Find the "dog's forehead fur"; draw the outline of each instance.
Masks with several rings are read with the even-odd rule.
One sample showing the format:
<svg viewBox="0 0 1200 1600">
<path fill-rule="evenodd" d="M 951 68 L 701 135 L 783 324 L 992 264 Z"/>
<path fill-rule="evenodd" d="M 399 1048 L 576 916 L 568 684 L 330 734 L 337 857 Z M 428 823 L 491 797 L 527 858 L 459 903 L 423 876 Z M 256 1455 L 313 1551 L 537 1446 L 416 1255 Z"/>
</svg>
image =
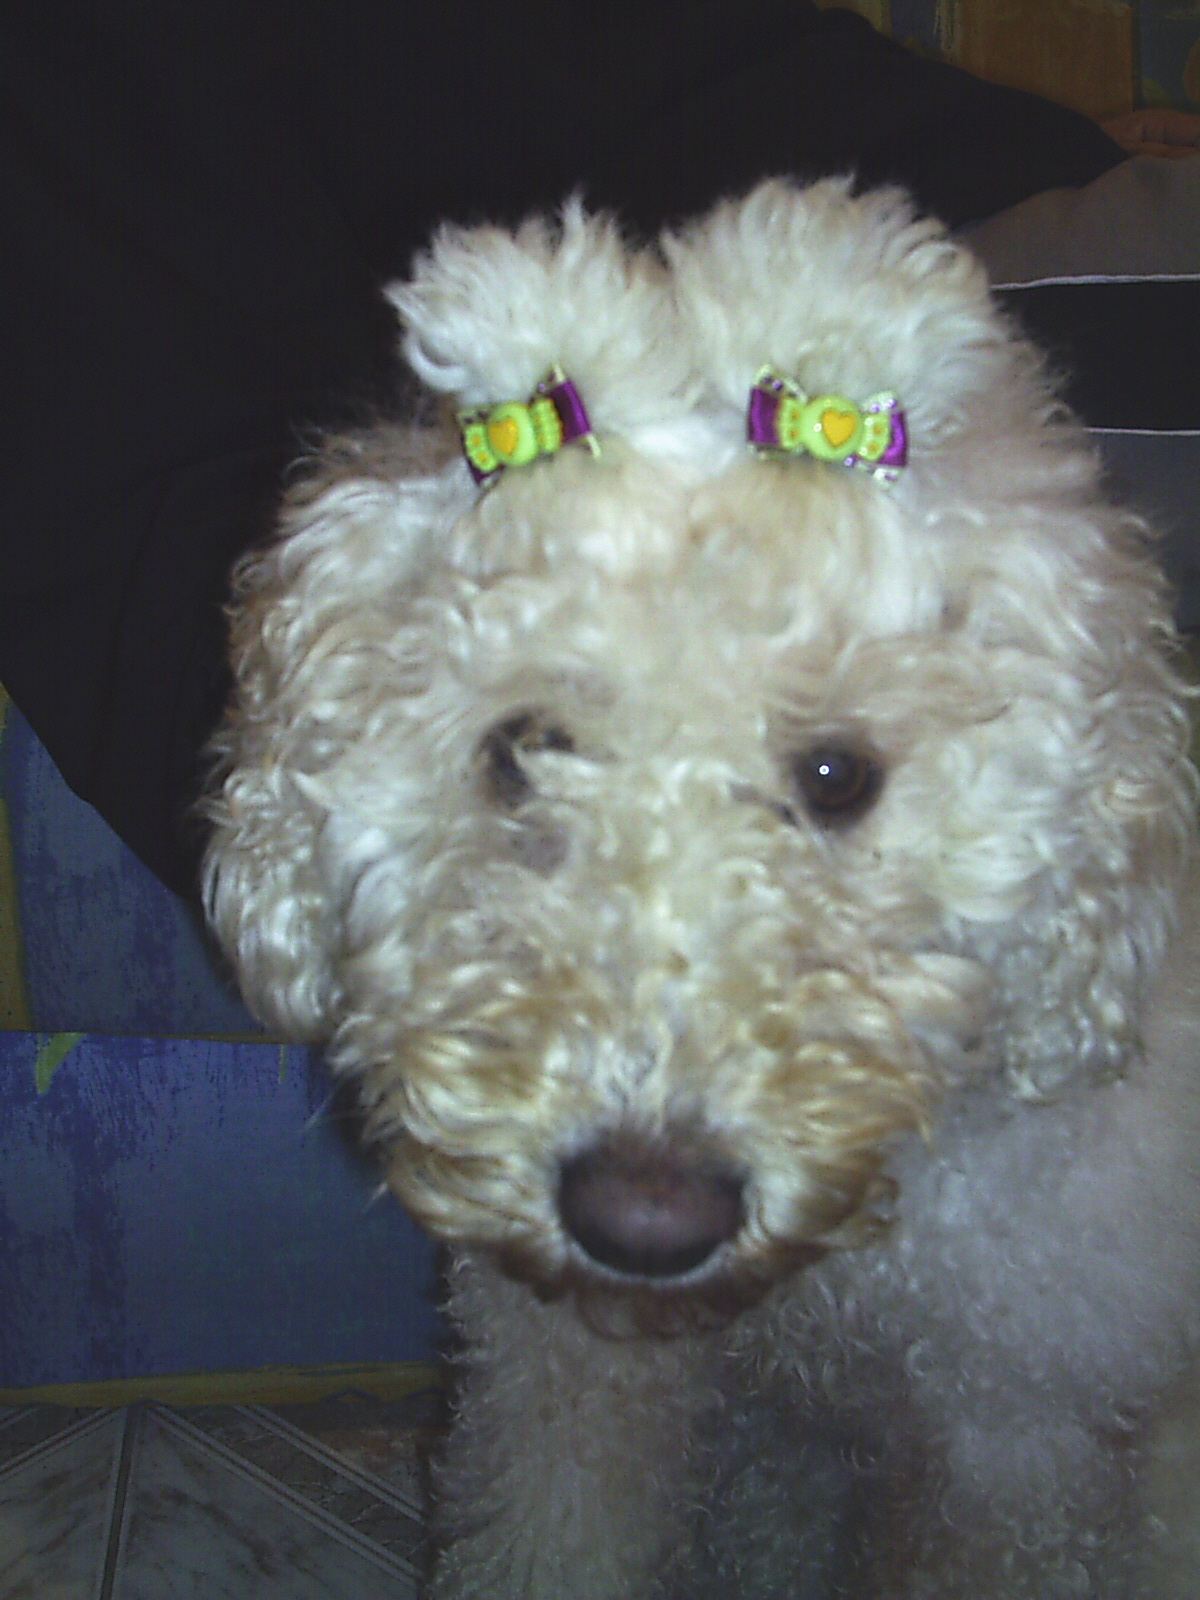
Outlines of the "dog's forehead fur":
<svg viewBox="0 0 1200 1600">
<path fill-rule="evenodd" d="M 893 609 L 898 630 L 939 603 L 950 612 L 968 595 L 978 613 L 989 590 L 1000 611 L 1027 582 L 1064 591 L 1094 558 L 1095 527 L 1078 499 L 1097 499 L 1096 471 L 1048 389 L 1037 354 L 1019 341 L 989 298 L 981 266 L 895 190 L 853 196 L 847 182 L 831 180 L 802 189 L 772 181 L 651 247 L 629 245 L 613 222 L 570 203 L 554 225 L 539 219 L 516 231 L 444 228 L 408 282 L 389 291 L 403 322 L 405 355 L 423 381 L 465 407 L 527 397 L 552 363 L 560 363 L 582 395 L 601 444 L 598 463 L 576 448 L 506 482 L 479 503 L 460 464 L 449 528 L 431 518 L 419 565 L 445 560 L 480 577 L 579 562 L 556 583 L 629 580 L 679 565 L 686 541 L 700 537 L 729 560 L 725 584 L 768 582 L 836 617 L 841 593 L 856 590 L 858 628 Z M 897 394 L 908 418 L 911 460 L 892 490 L 812 461 L 748 466 L 745 430 L 749 389 L 763 364 L 778 368 L 809 394 L 832 392 L 860 400 L 885 388 Z"/>
<path fill-rule="evenodd" d="M 719 470 L 739 445 L 748 386 L 761 365 L 774 364 L 812 394 L 833 391 L 859 398 L 888 387 L 903 396 L 924 447 L 969 425 L 980 392 L 980 354 L 1007 341 L 988 298 L 983 268 L 928 219 L 914 220 L 910 203 L 898 190 L 851 197 L 849 182 L 830 180 L 800 192 L 785 182 L 768 183 L 650 247 L 630 245 L 610 219 L 589 216 L 577 201 L 565 207 L 556 227 L 537 219 L 519 230 L 443 228 L 407 283 L 388 291 L 405 325 L 404 353 L 423 381 L 471 406 L 526 396 L 551 363 L 558 361 L 581 390 L 597 427 L 661 449 L 673 425 L 694 430 L 691 455 L 700 470 Z"/>
<path fill-rule="evenodd" d="M 647 461 L 619 441 L 597 462 L 582 454 L 499 484 L 453 525 L 448 566 L 477 578 L 481 592 L 518 597 L 539 587 L 551 602 L 590 611 L 596 627 L 618 591 L 634 592 L 697 628 L 750 645 L 755 634 L 824 637 L 848 628 L 867 636 L 939 625 L 954 552 L 946 538 L 928 534 L 887 494 L 869 481 L 833 477 L 819 465 L 739 461 L 717 477 L 698 482 L 690 472 Z"/>
</svg>

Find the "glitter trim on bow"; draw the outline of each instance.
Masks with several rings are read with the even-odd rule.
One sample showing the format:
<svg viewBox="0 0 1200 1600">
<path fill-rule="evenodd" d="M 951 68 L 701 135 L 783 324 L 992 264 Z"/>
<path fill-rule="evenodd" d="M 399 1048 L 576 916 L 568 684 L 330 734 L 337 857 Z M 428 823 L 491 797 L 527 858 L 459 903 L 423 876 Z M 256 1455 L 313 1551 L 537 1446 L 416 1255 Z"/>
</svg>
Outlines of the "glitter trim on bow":
<svg viewBox="0 0 1200 1600">
<path fill-rule="evenodd" d="M 538 385 L 527 403 L 510 401 L 457 413 L 464 454 L 477 485 L 490 485 L 505 468 L 526 465 L 541 456 L 554 454 L 565 444 L 582 440 L 594 454 L 600 453 L 585 407 L 575 387 L 556 363 Z"/>
<path fill-rule="evenodd" d="M 792 381 L 768 366 L 760 369 L 750 393 L 747 421 L 748 440 L 758 453 L 810 454 L 819 459 L 865 469 L 885 485 L 894 482 L 907 461 L 907 424 L 896 394 L 889 391 L 875 393 L 859 404 L 842 395 L 827 393 L 808 398 Z"/>
</svg>

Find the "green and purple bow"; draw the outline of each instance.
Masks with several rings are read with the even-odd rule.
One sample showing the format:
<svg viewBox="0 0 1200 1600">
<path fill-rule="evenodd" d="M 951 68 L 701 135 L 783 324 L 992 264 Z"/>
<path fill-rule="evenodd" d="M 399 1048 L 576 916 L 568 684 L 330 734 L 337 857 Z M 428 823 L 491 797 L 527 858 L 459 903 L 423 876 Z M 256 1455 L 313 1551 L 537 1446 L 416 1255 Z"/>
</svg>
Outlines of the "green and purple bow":
<svg viewBox="0 0 1200 1600">
<path fill-rule="evenodd" d="M 860 403 L 833 392 L 807 397 L 795 383 L 768 366 L 760 369 L 750 393 L 747 421 L 748 440 L 755 450 L 767 454 L 809 454 L 817 459 L 865 469 L 885 483 L 893 482 L 907 461 L 907 431 L 905 415 L 894 392 L 880 391 Z"/>
<path fill-rule="evenodd" d="M 598 450 L 587 413 L 576 387 L 555 364 L 527 402 L 509 401 L 457 414 L 466 461 L 478 485 L 490 484 L 505 468 L 526 465 L 541 456 L 555 454 L 563 445 L 579 440 L 585 442 L 595 454 Z"/>
</svg>

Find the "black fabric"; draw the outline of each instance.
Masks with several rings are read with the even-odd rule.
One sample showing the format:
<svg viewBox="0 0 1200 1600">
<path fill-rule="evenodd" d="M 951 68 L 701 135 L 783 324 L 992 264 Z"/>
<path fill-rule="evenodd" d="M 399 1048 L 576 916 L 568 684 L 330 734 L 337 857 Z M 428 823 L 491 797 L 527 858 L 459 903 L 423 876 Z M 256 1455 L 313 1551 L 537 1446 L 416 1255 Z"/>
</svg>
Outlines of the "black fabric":
<svg viewBox="0 0 1200 1600">
<path fill-rule="evenodd" d="M 857 171 L 864 181 L 900 180 L 954 226 L 988 214 L 1049 186 L 1083 184 L 1118 163 L 1123 153 L 1085 118 L 906 54 L 851 16 L 792 0 L 487 5 L 471 0 L 412 5 L 396 0 L 113 0 L 69 8 L 58 0 L 8 0 L 0 10 L 0 179 L 5 215 L 2 361 L 9 401 L 0 463 L 0 675 L 67 777 L 165 881 L 185 895 L 194 887 L 195 845 L 180 824 L 197 782 L 198 755 L 224 695 L 221 604 L 230 560 L 268 527 L 283 468 L 313 430 L 346 421 L 394 392 L 393 330 L 376 291 L 380 280 L 401 272 L 438 218 L 511 217 L 578 187 L 647 230 L 773 172 Z"/>
<path fill-rule="evenodd" d="M 1077 278 L 1000 288 L 997 292 L 1029 336 L 1039 342 L 1063 377 L 1063 398 L 1087 424 L 1102 457 L 1110 491 L 1122 503 L 1143 513 L 1159 536 L 1159 558 L 1175 593 L 1175 619 L 1184 632 L 1200 630 L 1200 315 L 1200 276 Z"/>
<path fill-rule="evenodd" d="M 1075 280 L 1032 284 L 998 290 L 1028 335 L 1043 346 L 1065 375 L 1065 398 L 1089 426 L 1098 429 L 1136 429 L 1156 431 L 1200 430 L 1200 277 L 1164 279 Z"/>
</svg>

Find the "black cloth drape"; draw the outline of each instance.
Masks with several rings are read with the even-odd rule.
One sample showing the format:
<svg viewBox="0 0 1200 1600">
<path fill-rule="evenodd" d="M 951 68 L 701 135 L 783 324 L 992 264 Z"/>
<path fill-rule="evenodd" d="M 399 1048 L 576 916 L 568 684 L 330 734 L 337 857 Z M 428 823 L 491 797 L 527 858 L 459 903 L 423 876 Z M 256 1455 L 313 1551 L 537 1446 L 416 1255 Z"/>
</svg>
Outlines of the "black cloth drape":
<svg viewBox="0 0 1200 1600">
<path fill-rule="evenodd" d="M 91 801 L 161 878 L 184 895 L 193 892 L 197 843 L 181 823 L 197 787 L 200 752 L 225 696 L 223 598 L 230 561 L 268 526 L 282 473 L 310 431 L 346 421 L 395 392 L 394 330 L 377 294 L 443 216 L 511 218 L 578 188 L 647 231 L 769 173 L 856 172 L 863 182 L 900 181 L 953 226 L 986 216 L 1045 187 L 1088 183 L 1124 157 L 1096 126 L 1070 112 L 905 53 L 848 13 L 819 11 L 804 0 L 607 1 L 598 5 L 348 0 L 125 0 L 70 7 L 57 0 L 8 0 L 0 12 L 0 187 L 4 208 L 2 367 L 8 399 L 0 460 L 0 676 L 77 792 Z"/>
</svg>

